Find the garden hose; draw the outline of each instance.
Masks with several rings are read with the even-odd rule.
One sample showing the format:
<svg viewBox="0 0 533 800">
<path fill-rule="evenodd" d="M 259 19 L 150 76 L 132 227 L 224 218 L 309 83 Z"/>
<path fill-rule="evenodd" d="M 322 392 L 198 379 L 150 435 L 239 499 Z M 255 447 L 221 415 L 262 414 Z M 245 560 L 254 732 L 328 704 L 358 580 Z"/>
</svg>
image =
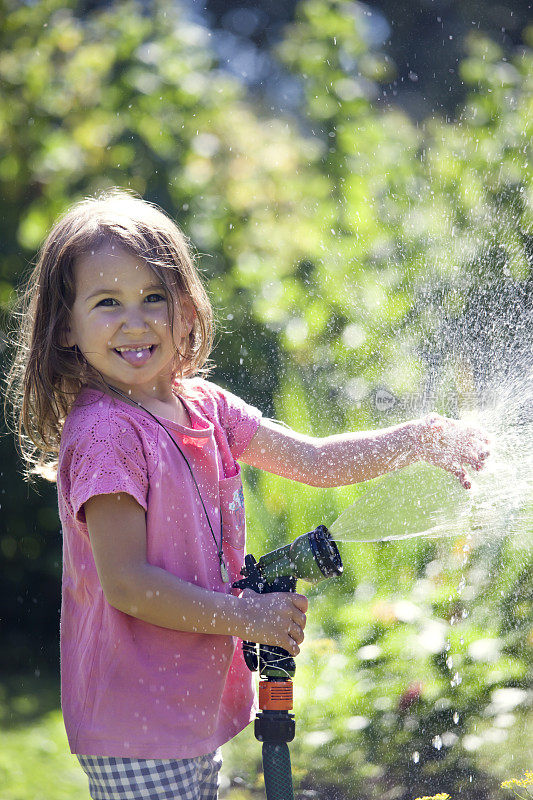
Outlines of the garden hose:
<svg viewBox="0 0 533 800">
<path fill-rule="evenodd" d="M 262 755 L 265 787 L 267 800 L 293 800 L 294 796 L 293 790 L 291 766 L 289 749 L 287 743 L 283 743 L 277 744 L 269 742 L 265 742 L 262 746 Z"/>
<path fill-rule="evenodd" d="M 251 671 L 259 669 L 261 680 L 259 686 L 259 703 L 260 711 L 255 718 L 255 737 L 263 743 L 262 752 L 264 777 L 267 800 L 290 800 L 294 799 L 290 756 L 287 743 L 293 740 L 295 733 L 294 715 L 290 713 L 293 703 L 293 689 L 292 678 L 295 673 L 295 661 L 284 648 L 243 641 L 243 653 L 246 664 Z M 313 582 L 320 581 L 331 576 L 343 574 L 342 560 L 335 543 L 326 527 L 321 525 L 313 531 L 299 537 L 291 544 L 266 554 L 257 562 L 252 555 L 247 555 L 241 574 L 243 578 L 233 584 L 234 588 L 244 589 L 248 588 L 258 593 L 283 592 L 295 592 L 297 577 Z"/>
</svg>

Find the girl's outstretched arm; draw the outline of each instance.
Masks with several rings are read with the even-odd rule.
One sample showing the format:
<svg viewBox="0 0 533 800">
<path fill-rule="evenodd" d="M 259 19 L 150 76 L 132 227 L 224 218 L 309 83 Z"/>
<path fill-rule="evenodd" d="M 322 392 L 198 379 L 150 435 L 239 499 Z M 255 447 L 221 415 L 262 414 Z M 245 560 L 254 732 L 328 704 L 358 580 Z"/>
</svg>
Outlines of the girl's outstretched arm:
<svg viewBox="0 0 533 800">
<path fill-rule="evenodd" d="M 423 459 L 454 474 L 466 489 L 471 486 L 465 467 L 481 470 L 488 455 L 488 440 L 482 431 L 436 414 L 430 414 L 423 418 L 376 431 L 348 433 L 321 438 L 305 436 L 265 418 L 241 458 L 243 462 L 275 474 L 321 488 L 352 484 L 368 480 Z"/>
</svg>

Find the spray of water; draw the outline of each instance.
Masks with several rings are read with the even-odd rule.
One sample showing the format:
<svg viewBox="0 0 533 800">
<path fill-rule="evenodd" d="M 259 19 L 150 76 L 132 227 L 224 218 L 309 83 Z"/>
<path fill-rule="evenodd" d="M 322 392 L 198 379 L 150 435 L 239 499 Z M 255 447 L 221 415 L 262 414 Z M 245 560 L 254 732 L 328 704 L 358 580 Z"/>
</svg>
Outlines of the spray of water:
<svg viewBox="0 0 533 800">
<path fill-rule="evenodd" d="M 420 537 L 456 537 L 469 533 L 480 539 L 505 535 L 530 534 L 533 530 L 533 371 L 530 357 L 522 357 L 521 368 L 498 378 L 498 384 L 485 393 L 484 407 L 470 410 L 460 415 L 465 421 L 478 425 L 488 432 L 492 442 L 492 454 L 485 468 L 474 476 L 471 490 L 465 491 L 454 477 L 439 470 L 422 465 L 392 473 L 374 482 L 360 498 L 328 527 L 334 539 L 341 542 L 369 542 L 402 540 Z"/>
</svg>

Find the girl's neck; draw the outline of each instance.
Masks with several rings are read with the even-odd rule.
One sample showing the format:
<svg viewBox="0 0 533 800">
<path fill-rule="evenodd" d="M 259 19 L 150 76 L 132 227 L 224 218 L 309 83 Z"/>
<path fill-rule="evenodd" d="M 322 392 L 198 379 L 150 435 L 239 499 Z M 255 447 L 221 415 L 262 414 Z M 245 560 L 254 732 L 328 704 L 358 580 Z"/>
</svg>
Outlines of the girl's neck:
<svg viewBox="0 0 533 800">
<path fill-rule="evenodd" d="M 163 402 L 157 399 L 152 399 L 140 404 L 153 414 L 188 428 L 192 428 L 192 423 L 187 409 L 184 403 L 178 393 L 172 395 L 169 399 Z"/>
<path fill-rule="evenodd" d="M 106 384 L 105 387 L 100 384 L 89 384 L 87 388 L 94 388 L 116 398 L 119 397 L 125 402 L 129 402 L 132 406 L 141 407 L 153 414 L 186 427 L 192 427 L 191 420 L 187 409 L 180 397 L 177 387 L 172 387 L 169 393 L 164 396 L 150 396 L 136 393 L 126 390 L 121 387 L 115 387 Z"/>
</svg>

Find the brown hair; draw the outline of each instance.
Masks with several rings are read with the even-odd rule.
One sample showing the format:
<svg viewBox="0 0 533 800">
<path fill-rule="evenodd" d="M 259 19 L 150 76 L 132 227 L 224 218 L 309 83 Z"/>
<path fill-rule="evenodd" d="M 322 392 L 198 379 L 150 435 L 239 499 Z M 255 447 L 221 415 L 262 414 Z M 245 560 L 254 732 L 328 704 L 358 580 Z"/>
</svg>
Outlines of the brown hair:
<svg viewBox="0 0 533 800">
<path fill-rule="evenodd" d="M 123 190 L 114 189 L 96 198 L 88 198 L 76 204 L 57 221 L 43 244 L 36 264 L 25 287 L 18 312 L 20 322 L 14 342 L 16 349 L 15 357 L 7 378 L 6 400 L 12 405 L 14 428 L 26 467 L 26 478 L 39 474 L 51 480 L 55 479 L 60 439 L 64 421 L 80 389 L 88 382 L 101 384 L 100 375 L 89 366 L 78 349 L 64 346 L 64 338 L 75 297 L 74 264 L 79 257 L 97 251 L 110 242 L 142 258 L 166 287 L 170 320 L 173 325 L 173 299 L 180 305 L 181 297 L 187 296 L 195 308 L 195 320 L 183 352 L 176 351 L 175 379 L 208 373 L 208 359 L 213 345 L 214 327 L 213 311 L 198 271 L 188 240 L 173 221 L 159 208 Z"/>
</svg>

